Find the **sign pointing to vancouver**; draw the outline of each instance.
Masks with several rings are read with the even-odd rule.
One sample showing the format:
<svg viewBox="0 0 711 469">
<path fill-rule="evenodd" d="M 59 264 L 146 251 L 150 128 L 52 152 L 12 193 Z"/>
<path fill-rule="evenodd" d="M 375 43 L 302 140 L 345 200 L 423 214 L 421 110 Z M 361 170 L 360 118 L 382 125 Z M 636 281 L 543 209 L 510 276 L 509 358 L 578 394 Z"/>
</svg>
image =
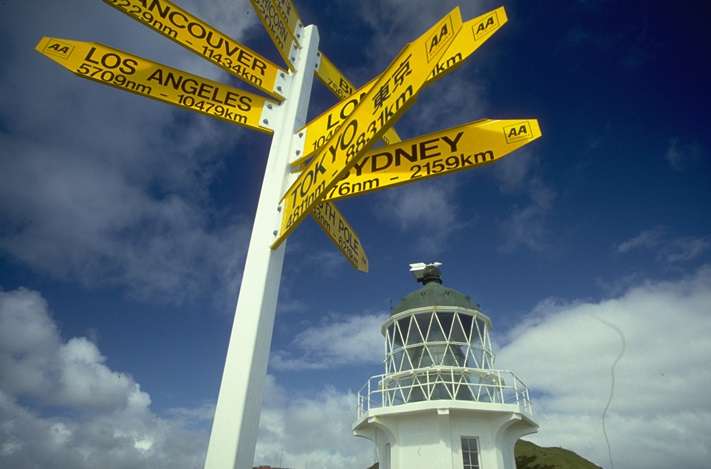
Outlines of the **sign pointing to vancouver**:
<svg viewBox="0 0 711 469">
<path fill-rule="evenodd" d="M 467 21 L 462 25 L 462 29 L 437 64 L 427 81 L 428 85 L 456 69 L 460 65 L 508 21 L 504 7 L 500 7 Z M 309 122 L 299 131 L 304 133 L 304 146 L 303 151 L 299 158 L 292 160 L 292 164 L 297 165 L 320 149 L 337 131 L 343 123 L 372 88 L 376 81 L 376 77 L 356 91 Z M 322 55 L 319 70 L 319 76 L 330 88 L 339 90 L 341 94 L 352 86 L 347 80 L 345 82 L 331 70 L 334 66 L 328 61 L 324 62 L 325 56 Z M 393 144 L 398 140 L 387 139 L 386 144 Z M 320 72 L 323 66 L 324 72 Z"/>
<path fill-rule="evenodd" d="M 540 137 L 541 133 L 538 121 L 534 119 L 522 120 L 493 120 L 485 119 L 449 129 L 421 136 L 367 152 L 350 170 L 344 179 L 338 181 L 326 195 L 325 200 L 334 200 L 432 177 L 451 173 L 492 163 Z"/>
<path fill-rule="evenodd" d="M 100 44 L 49 37 L 43 37 L 36 46 L 37 51 L 79 76 L 118 88 L 198 112 L 259 131 L 271 133 L 271 129 L 260 124 L 263 109 L 267 104 L 276 105 L 265 98 L 242 90 L 157 63 Z"/>
<path fill-rule="evenodd" d="M 284 98 L 283 93 L 277 89 L 279 74 L 285 71 L 261 55 L 227 36 L 212 26 L 204 22 L 168 0 L 103 0 L 103 1 L 195 53 L 219 66 L 239 79 L 280 100 Z"/>
<path fill-rule="evenodd" d="M 410 43 L 390 65 L 367 95 L 320 152 L 312 160 L 284 195 L 281 227 L 271 248 L 276 248 L 298 225 L 316 204 L 320 202 L 332 187 L 358 160 L 362 154 L 410 104 L 462 26 L 460 9 L 457 7 L 416 40 Z"/>
</svg>

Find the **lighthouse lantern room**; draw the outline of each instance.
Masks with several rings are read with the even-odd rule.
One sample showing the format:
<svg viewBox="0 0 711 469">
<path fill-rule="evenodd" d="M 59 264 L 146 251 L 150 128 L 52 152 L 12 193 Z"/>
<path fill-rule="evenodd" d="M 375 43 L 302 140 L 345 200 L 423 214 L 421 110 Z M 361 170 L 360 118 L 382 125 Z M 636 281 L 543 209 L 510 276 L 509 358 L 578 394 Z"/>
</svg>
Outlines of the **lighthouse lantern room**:
<svg viewBox="0 0 711 469">
<path fill-rule="evenodd" d="M 380 469 L 515 469 L 514 445 L 520 437 L 537 431 L 528 388 L 514 372 L 495 368 L 495 356 L 490 339 L 491 321 L 465 294 L 442 285 L 440 263 L 410 265 L 412 272 L 422 287 L 406 296 L 393 310 L 381 328 L 385 341 L 384 374 L 371 377 L 358 394 L 356 419 L 353 428 L 354 434 L 372 440 L 376 447 Z"/>
</svg>

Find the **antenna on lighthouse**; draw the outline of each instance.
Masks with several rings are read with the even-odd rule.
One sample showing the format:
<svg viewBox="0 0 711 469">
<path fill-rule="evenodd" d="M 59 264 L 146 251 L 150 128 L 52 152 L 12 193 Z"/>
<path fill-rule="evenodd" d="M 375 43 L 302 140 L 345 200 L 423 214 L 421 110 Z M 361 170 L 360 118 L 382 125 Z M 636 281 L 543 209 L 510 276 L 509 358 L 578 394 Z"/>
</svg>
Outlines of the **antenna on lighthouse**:
<svg viewBox="0 0 711 469">
<path fill-rule="evenodd" d="M 444 265 L 440 262 L 433 262 L 428 264 L 421 262 L 409 264 L 410 268 L 410 272 L 412 272 L 416 280 L 424 285 L 425 285 L 433 281 L 442 284 L 441 275 L 441 270 L 438 268 Z"/>
</svg>

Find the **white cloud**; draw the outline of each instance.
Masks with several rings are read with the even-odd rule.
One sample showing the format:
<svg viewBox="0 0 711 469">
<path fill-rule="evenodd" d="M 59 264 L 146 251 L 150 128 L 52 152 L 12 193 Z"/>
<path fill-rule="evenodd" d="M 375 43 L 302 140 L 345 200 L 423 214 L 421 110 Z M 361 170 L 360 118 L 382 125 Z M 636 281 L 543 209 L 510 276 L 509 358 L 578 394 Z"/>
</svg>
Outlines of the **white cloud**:
<svg viewBox="0 0 711 469">
<path fill-rule="evenodd" d="M 106 360 L 95 345 L 83 336 L 64 341 L 49 314 L 47 304 L 38 292 L 21 289 L 0 293 L 0 443 L 0 467 L 64 469 L 92 469 L 98 467 L 110 469 L 139 468 L 151 469 L 196 468 L 202 465 L 207 434 L 204 430 L 188 429 L 183 416 L 165 419 L 156 415 L 150 410 L 151 398 L 130 375 L 112 370 L 106 364 Z M 206 412 L 200 407 L 184 414 L 193 415 Z"/>
<path fill-rule="evenodd" d="M 514 206 L 508 218 L 504 219 L 500 226 L 503 233 L 504 244 L 500 247 L 505 251 L 513 251 L 517 246 L 522 246 L 534 251 L 540 251 L 549 246 L 547 222 L 557 194 L 538 177 L 533 177 L 525 183 L 528 202 L 522 206 Z"/>
<path fill-rule="evenodd" d="M 318 325 L 309 327 L 297 334 L 288 348 L 275 351 L 272 355 L 270 366 L 276 370 L 325 369 L 356 364 L 375 364 L 383 361 L 383 337 L 380 333 L 380 327 L 386 318 L 384 314 L 365 314 L 331 317 Z"/>
<path fill-rule="evenodd" d="M 688 143 L 680 143 L 679 138 L 671 138 L 664 156 L 667 161 L 675 171 L 684 171 L 689 165 L 692 162 L 699 159 L 702 153 L 702 146 L 696 142 Z"/>
<path fill-rule="evenodd" d="M 711 359 L 711 267 L 707 266 L 684 279 L 672 282 L 647 282 L 630 289 L 620 296 L 594 303 L 579 301 L 565 304 L 558 300 L 542 304 L 510 335 L 498 355 L 497 366 L 513 369 L 520 374 L 538 396 L 534 403 L 541 430 L 532 440 L 540 444 L 571 449 L 599 464 L 608 464 L 607 451 L 602 433 L 601 416 L 609 395 L 611 365 L 623 346 L 616 331 L 599 321 L 607 321 L 622 330 L 626 344 L 626 350 L 616 369 L 616 384 L 613 401 L 607 417 L 607 429 L 615 462 L 618 467 L 652 469 L 672 466 L 692 469 L 706 467 L 710 450 L 707 436 L 711 430 L 711 406 L 706 395 L 711 378 L 708 364 Z"/>
<path fill-rule="evenodd" d="M 340 392 L 332 388 L 326 388 L 316 392 L 310 396 L 295 396 L 288 389 L 277 384 L 273 377 L 268 376 L 263 409 L 260 424 L 260 434 L 256 450 L 255 463 L 284 467 L 319 469 L 343 468 L 348 469 L 363 469 L 375 462 L 372 442 L 352 436 L 351 426 L 355 416 L 355 395 L 351 392 Z"/>
<path fill-rule="evenodd" d="M 248 227 L 242 220 L 209 211 L 209 185 L 220 167 L 221 154 L 246 132 L 229 125 L 78 78 L 32 50 L 42 34 L 102 42 L 121 49 L 200 74 L 226 80 L 227 74 L 102 2 L 36 2 L 11 2 L 3 6 L 2 27 L 9 37 L 0 78 L 0 86 L 13 92 L 1 96 L 0 119 L 5 126 L 0 134 L 0 175 L 0 212 L 5 223 L 0 232 L 0 250 L 37 271 L 90 284 L 120 285 L 139 295 L 173 301 L 207 290 L 206 285 L 235 289 L 239 279 L 235 267 L 242 262 Z M 239 36 L 255 19 L 244 14 L 238 6 L 223 0 L 196 8 L 189 2 L 185 6 Z"/>
<path fill-rule="evenodd" d="M 616 250 L 620 253 L 627 253 L 634 250 L 653 250 L 657 260 L 669 264 L 676 264 L 691 261 L 700 257 L 708 251 L 711 246 L 711 241 L 706 237 L 700 237 L 686 236 L 674 237 L 667 233 L 669 230 L 664 227 L 656 227 L 651 229 L 645 230 L 639 234 L 617 245 Z"/>
<path fill-rule="evenodd" d="M 374 204 L 375 214 L 385 222 L 396 224 L 401 230 L 408 233 L 408 238 L 414 240 L 416 248 L 420 255 L 431 256 L 436 255 L 444 249 L 449 238 L 456 230 L 460 229 L 465 225 L 459 220 L 457 202 L 455 201 L 456 185 L 451 181 L 432 180 L 421 181 L 416 184 L 398 187 L 394 190 L 385 191 L 381 196 L 383 202 Z"/>
</svg>

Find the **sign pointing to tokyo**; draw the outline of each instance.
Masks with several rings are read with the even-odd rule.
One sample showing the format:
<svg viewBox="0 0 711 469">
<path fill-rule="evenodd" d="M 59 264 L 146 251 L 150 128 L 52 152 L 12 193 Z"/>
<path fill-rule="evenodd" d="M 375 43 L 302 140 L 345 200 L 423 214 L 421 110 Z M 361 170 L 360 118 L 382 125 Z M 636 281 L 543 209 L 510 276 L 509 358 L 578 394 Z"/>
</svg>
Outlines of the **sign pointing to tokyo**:
<svg viewBox="0 0 711 469">
<path fill-rule="evenodd" d="M 337 73 L 334 66 L 322 55 L 321 64 L 317 73 L 322 80 L 343 100 L 330 108 L 309 122 L 299 131 L 304 133 L 304 147 L 300 157 L 292 160 L 292 164 L 298 165 L 325 145 L 329 138 L 335 134 L 343 122 L 354 111 L 358 104 L 367 94 L 375 84 L 377 77 L 364 85 L 359 89 L 345 96 L 346 91 L 352 89 L 352 85 Z M 460 65 L 497 31 L 507 22 L 507 16 L 503 6 L 467 21 L 462 26 L 462 31 L 458 34 L 436 66 L 427 82 L 428 85 L 456 69 Z M 386 144 L 393 144 L 401 139 L 386 139 Z"/>
<path fill-rule="evenodd" d="M 406 108 L 421 88 L 441 57 L 460 30 L 462 22 L 458 6 L 417 39 L 409 44 L 384 72 L 370 91 L 337 132 L 298 177 L 284 196 L 282 222 L 277 237 L 271 247 L 277 248 L 312 209 L 316 204 L 320 202 L 332 187 L 358 160 L 362 154 Z"/>
</svg>

